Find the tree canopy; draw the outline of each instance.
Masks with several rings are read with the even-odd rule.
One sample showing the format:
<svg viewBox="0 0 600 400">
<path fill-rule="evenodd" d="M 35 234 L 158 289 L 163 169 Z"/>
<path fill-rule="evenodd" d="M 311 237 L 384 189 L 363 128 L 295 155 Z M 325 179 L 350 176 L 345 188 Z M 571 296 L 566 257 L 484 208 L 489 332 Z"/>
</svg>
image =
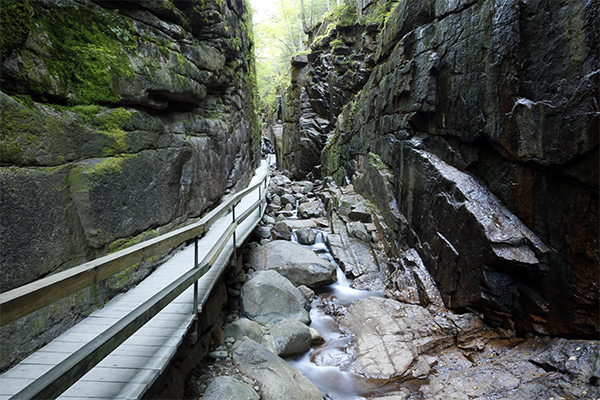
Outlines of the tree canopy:
<svg viewBox="0 0 600 400">
<path fill-rule="evenodd" d="M 257 76 L 261 105 L 261 110 L 266 111 L 273 106 L 279 89 L 289 83 L 290 58 L 296 53 L 306 50 L 307 33 L 313 25 L 323 19 L 326 14 L 341 6 L 345 0 L 250 0 L 253 15 Z"/>
</svg>

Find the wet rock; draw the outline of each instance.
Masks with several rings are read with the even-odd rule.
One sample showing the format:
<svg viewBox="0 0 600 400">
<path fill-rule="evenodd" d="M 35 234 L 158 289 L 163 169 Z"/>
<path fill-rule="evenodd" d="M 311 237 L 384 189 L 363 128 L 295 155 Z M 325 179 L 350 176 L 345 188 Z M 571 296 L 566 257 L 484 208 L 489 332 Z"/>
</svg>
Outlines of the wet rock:
<svg viewBox="0 0 600 400">
<path fill-rule="evenodd" d="M 439 361 L 436 367 L 436 373 L 430 375 L 429 382 L 420 389 L 427 398 L 448 398 L 464 396 L 476 399 L 494 398 L 503 399 L 539 399 L 598 398 L 600 391 L 595 378 L 590 381 L 590 371 L 597 367 L 598 343 L 594 341 L 568 341 L 563 339 L 535 338 L 506 340 L 490 338 L 485 350 L 468 353 L 469 359 L 466 359 L 459 349 L 454 347 L 448 348 L 439 354 Z M 570 362 L 575 368 L 571 369 L 566 364 Z M 575 360 L 577 355 L 582 356 L 580 361 Z"/>
<path fill-rule="evenodd" d="M 298 240 L 299 243 L 305 245 L 311 245 L 315 243 L 316 236 L 316 232 L 311 229 L 307 228 L 302 228 L 300 229 L 299 229 L 295 232 L 297 236 Z"/>
<path fill-rule="evenodd" d="M 423 306 L 427 306 L 431 304 L 443 308 L 444 304 L 436 285 L 415 249 L 409 249 L 400 253 L 400 264 L 390 276 L 389 285 L 385 292 L 387 297 L 413 304 L 417 304 Z"/>
<path fill-rule="evenodd" d="M 289 228 L 293 230 L 294 229 L 311 228 L 315 228 L 317 227 L 317 223 L 312 219 L 304 219 L 302 220 L 286 220 L 284 221 Z"/>
<path fill-rule="evenodd" d="M 225 400 L 229 399 L 244 400 L 259 400 L 260 397 L 251 386 L 230 376 L 219 376 L 212 381 L 202 396 L 202 400 Z"/>
<path fill-rule="evenodd" d="M 325 209 L 323 204 L 319 199 L 313 200 L 302 204 L 298 206 L 298 212 L 302 219 L 314 218 L 318 218 L 326 215 Z"/>
<path fill-rule="evenodd" d="M 304 353 L 310 349 L 312 340 L 311 332 L 308 326 L 294 319 L 286 319 L 275 324 L 270 327 L 270 333 L 274 340 L 276 352 L 279 356 L 286 356 Z"/>
<path fill-rule="evenodd" d="M 233 353 L 233 360 L 241 371 L 245 374 L 257 380 L 260 384 L 261 392 L 263 400 L 278 400 L 282 399 L 299 400 L 322 400 L 323 398 L 318 389 L 296 369 L 291 366 L 285 361 L 261 345 L 246 337 Z"/>
<path fill-rule="evenodd" d="M 296 287 L 301 291 L 301 292 L 309 304 L 310 303 L 311 303 L 314 298 L 315 294 L 313 290 L 308 287 L 304 285 L 300 285 Z"/>
<path fill-rule="evenodd" d="M 291 281 L 295 285 L 305 285 L 312 288 L 330 284 L 336 281 L 336 269 L 331 263 L 319 257 L 311 250 L 297 243 L 278 240 L 250 250 L 247 255 L 248 259 L 247 263 L 249 267 L 257 271 L 264 270 L 274 270 Z"/>
<path fill-rule="evenodd" d="M 271 232 L 273 239 L 278 240 L 289 240 L 291 237 L 291 230 L 285 221 L 280 221 L 275 224 L 275 225 L 271 231 Z"/>
<path fill-rule="evenodd" d="M 241 289 L 241 304 L 243 313 L 252 320 L 262 323 L 275 323 L 285 319 L 294 318 L 306 324 L 310 323 L 310 318 L 308 313 L 309 305 L 303 295 L 289 280 L 272 270 L 255 272 L 249 281 L 244 284 Z"/>
<path fill-rule="evenodd" d="M 371 220 L 371 215 L 369 211 L 363 202 L 359 202 L 353 206 L 348 214 L 348 218 L 365 223 L 369 223 Z"/>
<path fill-rule="evenodd" d="M 236 341 L 241 339 L 245 336 L 249 337 L 249 338 L 258 342 L 262 342 L 262 332 L 259 324 L 246 318 L 241 318 L 237 320 L 226 325 L 224 331 L 226 336 L 235 339 Z"/>
<path fill-rule="evenodd" d="M 285 195 L 281 196 L 281 205 L 285 207 L 286 206 L 289 204 L 290 204 L 293 206 L 297 205 L 296 204 L 296 200 L 294 196 L 290 194 L 283 194 Z"/>
<path fill-rule="evenodd" d="M 309 328 L 310 330 L 311 338 L 311 344 L 317 346 L 324 343 L 325 341 L 323 337 L 317 330 L 313 328 Z"/>
<path fill-rule="evenodd" d="M 372 236 L 367 231 L 365 226 L 362 222 L 356 221 L 352 221 L 347 223 L 347 228 L 350 234 L 359 239 L 365 242 L 371 242 Z"/>
<path fill-rule="evenodd" d="M 411 368 L 420 354 L 427 353 L 450 346 L 453 342 L 452 332 L 445 331 L 442 327 L 446 324 L 450 324 L 444 316 L 433 315 L 425 308 L 382 298 L 369 297 L 355 302 L 348 308 L 346 316 L 340 318 L 340 323 L 356 336 L 356 360 L 352 367 L 355 372 L 365 376 L 378 377 L 387 379 L 411 374 Z"/>
<path fill-rule="evenodd" d="M 345 224 L 335 212 L 332 212 L 331 223 L 333 228 L 334 234 L 327 235 L 327 243 L 335 259 L 346 274 L 354 277 L 358 277 L 364 274 L 372 272 L 378 272 L 379 268 L 377 260 L 369 244 L 350 235 Z"/>
<path fill-rule="evenodd" d="M 382 397 L 374 397 L 373 400 L 407 400 L 410 398 L 411 394 L 410 390 L 406 388 L 401 388 L 400 390 L 389 393 Z"/>
</svg>

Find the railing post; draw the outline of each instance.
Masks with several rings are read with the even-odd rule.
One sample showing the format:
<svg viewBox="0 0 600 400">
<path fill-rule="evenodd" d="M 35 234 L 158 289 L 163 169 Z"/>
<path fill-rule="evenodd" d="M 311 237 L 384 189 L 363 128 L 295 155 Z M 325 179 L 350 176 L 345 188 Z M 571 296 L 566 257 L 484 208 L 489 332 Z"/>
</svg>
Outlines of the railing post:
<svg viewBox="0 0 600 400">
<path fill-rule="evenodd" d="M 198 337 L 198 283 L 197 279 L 194 283 L 193 305 L 194 323 L 194 331 L 192 335 L 192 344 L 196 344 Z M 198 268 L 198 236 L 196 236 L 194 242 L 194 269 Z"/>
<path fill-rule="evenodd" d="M 237 250 L 236 239 L 236 230 L 237 230 L 236 228 L 233 232 L 233 249 L 234 253 L 233 256 L 234 262 L 237 262 L 237 253 L 236 248 Z M 235 212 L 235 205 L 236 207 L 235 203 L 232 208 L 232 223 L 236 224 L 235 223 L 236 221 Z"/>
</svg>

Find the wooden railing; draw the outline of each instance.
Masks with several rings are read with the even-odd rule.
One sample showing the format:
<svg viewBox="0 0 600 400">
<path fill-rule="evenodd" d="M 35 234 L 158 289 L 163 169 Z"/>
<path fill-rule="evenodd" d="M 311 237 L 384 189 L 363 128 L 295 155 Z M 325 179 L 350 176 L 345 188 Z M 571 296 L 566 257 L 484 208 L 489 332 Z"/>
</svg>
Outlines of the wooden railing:
<svg viewBox="0 0 600 400">
<path fill-rule="evenodd" d="M 259 207 L 266 203 L 266 188 L 268 184 L 268 169 L 264 177 L 254 184 L 230 198 L 196 223 L 90 262 L 4 293 L 0 294 L 0 326 L 4 325 L 119 272 L 139 262 L 143 259 L 173 248 L 186 241 L 203 235 L 219 218 L 231 211 L 233 216 L 231 224 L 219 238 L 215 245 L 201 261 L 195 259 L 193 268 L 161 291 L 140 305 L 107 330 L 46 373 L 12 398 L 19 399 L 41 399 L 56 398 L 84 375 L 188 288 L 197 282 L 213 265 L 228 242 L 233 237 L 235 246 L 235 229 Z M 246 196 L 255 190 L 259 191 L 258 200 L 239 216 L 235 216 L 235 206 Z M 194 295 L 194 312 L 197 312 L 197 293 Z"/>
</svg>

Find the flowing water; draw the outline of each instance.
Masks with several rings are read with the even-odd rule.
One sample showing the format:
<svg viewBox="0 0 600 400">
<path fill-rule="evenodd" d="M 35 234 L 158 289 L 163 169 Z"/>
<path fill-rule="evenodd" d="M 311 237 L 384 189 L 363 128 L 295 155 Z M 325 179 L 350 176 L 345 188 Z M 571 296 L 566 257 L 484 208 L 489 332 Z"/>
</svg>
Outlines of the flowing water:
<svg viewBox="0 0 600 400">
<path fill-rule="evenodd" d="M 325 339 L 325 343 L 312 349 L 304 355 L 286 360 L 317 386 L 326 399 L 333 400 L 346 400 L 365 399 L 371 396 L 383 394 L 398 387 L 387 381 L 363 378 L 350 372 L 353 359 L 352 335 L 343 331 L 332 316 L 338 315 L 346 307 L 360 299 L 372 296 L 382 296 L 382 293 L 354 289 L 350 287 L 346 276 L 335 261 L 326 244 L 323 232 L 318 232 L 316 240 L 314 245 L 308 246 L 322 257 L 336 266 L 338 282 L 317 290 L 311 306 L 310 316 L 312 321 L 310 326 L 318 331 Z M 297 238 L 294 232 L 291 240 L 297 242 Z"/>
</svg>

